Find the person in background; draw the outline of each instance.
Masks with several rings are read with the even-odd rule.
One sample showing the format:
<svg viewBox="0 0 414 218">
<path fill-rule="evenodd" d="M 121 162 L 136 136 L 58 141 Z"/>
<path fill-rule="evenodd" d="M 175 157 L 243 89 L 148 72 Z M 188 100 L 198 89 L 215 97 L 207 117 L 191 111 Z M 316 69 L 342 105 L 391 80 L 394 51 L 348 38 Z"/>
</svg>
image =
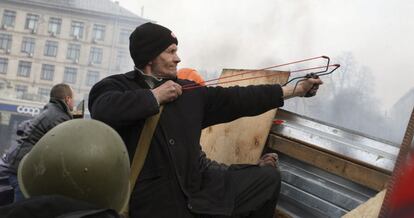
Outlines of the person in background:
<svg viewBox="0 0 414 218">
<path fill-rule="evenodd" d="M 177 73 L 177 77 L 178 79 L 194 81 L 196 83 L 202 86 L 206 85 L 205 84 L 205 80 L 202 77 L 195 69 L 189 68 L 180 68 Z"/>
<path fill-rule="evenodd" d="M 61 83 L 52 87 L 50 94 L 50 101 L 44 106 L 43 110 L 40 114 L 29 120 L 24 121 L 20 123 L 15 134 L 17 135 L 16 140 L 1 156 L 0 161 L 0 173 L 9 177 L 9 183 L 14 189 L 14 203 L 25 198 L 20 191 L 17 179 L 17 172 L 19 164 L 22 159 L 42 137 L 45 134 L 54 127 L 61 123 L 73 119 L 71 112 L 74 106 L 74 94 L 72 88 L 67 84 Z"/>
</svg>

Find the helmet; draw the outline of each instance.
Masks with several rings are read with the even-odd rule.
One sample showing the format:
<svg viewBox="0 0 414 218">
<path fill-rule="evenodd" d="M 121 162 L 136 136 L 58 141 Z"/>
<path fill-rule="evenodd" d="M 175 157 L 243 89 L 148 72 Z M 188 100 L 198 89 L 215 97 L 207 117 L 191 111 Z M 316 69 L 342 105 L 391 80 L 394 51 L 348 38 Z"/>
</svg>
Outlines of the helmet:
<svg viewBox="0 0 414 218">
<path fill-rule="evenodd" d="M 22 160 L 19 166 L 18 173 L 18 179 L 19 185 L 26 198 L 34 196 L 57 194 L 93 203 L 104 208 L 110 208 L 119 211 L 128 203 L 129 197 L 129 185 L 130 163 L 126 148 L 120 136 L 114 130 L 104 123 L 94 120 L 89 120 L 75 119 L 60 124 L 52 129 L 39 140 L 33 148 Z"/>
</svg>

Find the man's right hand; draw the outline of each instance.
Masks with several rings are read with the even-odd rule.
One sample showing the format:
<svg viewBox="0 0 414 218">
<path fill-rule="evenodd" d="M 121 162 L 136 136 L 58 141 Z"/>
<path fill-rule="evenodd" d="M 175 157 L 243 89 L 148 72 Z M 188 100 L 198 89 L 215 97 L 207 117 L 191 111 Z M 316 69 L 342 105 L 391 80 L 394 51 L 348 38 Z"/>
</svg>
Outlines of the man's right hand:
<svg viewBox="0 0 414 218">
<path fill-rule="evenodd" d="M 160 105 L 163 104 L 174 101 L 176 99 L 182 94 L 182 89 L 181 85 L 178 84 L 170 80 L 169 80 L 158 87 L 151 90 Z"/>
</svg>

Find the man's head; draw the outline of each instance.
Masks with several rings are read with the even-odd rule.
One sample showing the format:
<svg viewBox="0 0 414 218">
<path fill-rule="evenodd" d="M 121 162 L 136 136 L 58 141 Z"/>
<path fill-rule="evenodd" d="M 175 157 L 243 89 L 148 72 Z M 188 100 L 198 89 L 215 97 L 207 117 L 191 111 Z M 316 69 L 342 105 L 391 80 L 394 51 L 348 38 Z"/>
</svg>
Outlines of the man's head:
<svg viewBox="0 0 414 218">
<path fill-rule="evenodd" d="M 52 87 L 50 94 L 50 98 L 59 99 L 65 102 L 69 109 L 72 111 L 74 106 L 74 94 L 70 86 L 66 84 L 62 83 L 61 83 Z"/>
<path fill-rule="evenodd" d="M 145 23 L 145 24 L 138 26 L 130 36 L 130 53 L 136 67 L 145 71 L 145 73 L 149 73 L 155 76 L 163 78 L 169 78 L 176 77 L 177 69 L 177 64 L 181 61 L 177 55 L 177 49 L 178 41 L 172 31 L 162 26 L 151 23 Z"/>
</svg>

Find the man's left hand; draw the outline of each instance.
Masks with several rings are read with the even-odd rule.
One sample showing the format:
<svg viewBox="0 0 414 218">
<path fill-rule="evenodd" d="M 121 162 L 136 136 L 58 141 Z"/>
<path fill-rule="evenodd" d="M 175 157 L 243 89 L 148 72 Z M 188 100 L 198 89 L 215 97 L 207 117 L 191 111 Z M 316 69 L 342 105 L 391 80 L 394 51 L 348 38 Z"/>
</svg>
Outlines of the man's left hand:
<svg viewBox="0 0 414 218">
<path fill-rule="evenodd" d="M 265 166 L 279 167 L 278 166 L 278 155 L 275 153 L 268 153 L 264 155 L 259 159 L 259 160 L 257 164 L 262 167 Z"/>
<path fill-rule="evenodd" d="M 309 78 L 307 79 L 302 81 L 298 83 L 296 87 L 293 85 L 284 86 L 282 87 L 283 93 L 283 99 L 287 99 L 298 96 L 303 96 L 310 97 L 316 95 L 316 93 L 319 87 L 319 85 L 323 84 L 322 80 L 319 79 L 321 78 Z"/>
</svg>

